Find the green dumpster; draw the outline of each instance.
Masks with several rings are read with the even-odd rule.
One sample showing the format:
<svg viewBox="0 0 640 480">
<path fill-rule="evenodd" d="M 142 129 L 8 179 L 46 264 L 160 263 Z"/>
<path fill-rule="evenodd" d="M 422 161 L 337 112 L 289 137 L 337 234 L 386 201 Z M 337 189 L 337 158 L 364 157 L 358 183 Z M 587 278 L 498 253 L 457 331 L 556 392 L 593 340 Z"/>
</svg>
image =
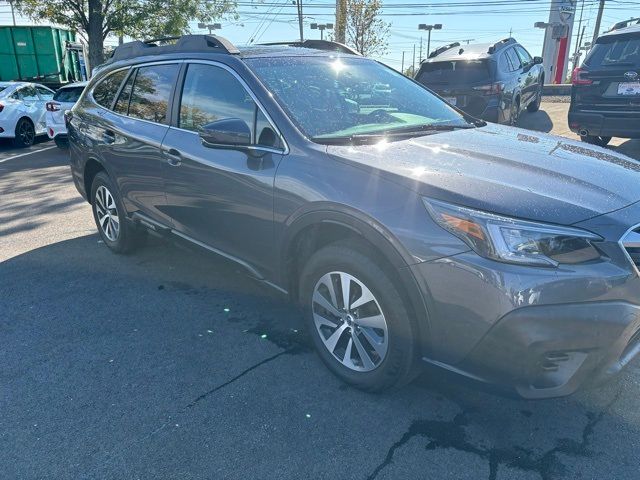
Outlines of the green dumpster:
<svg viewBox="0 0 640 480">
<path fill-rule="evenodd" d="M 55 87 L 63 84 L 81 79 L 78 52 L 66 50 L 66 42 L 75 42 L 75 32 L 64 29 L 44 26 L 0 26 L 0 81 L 8 81 L 12 80 L 31 81 L 47 84 Z"/>
</svg>

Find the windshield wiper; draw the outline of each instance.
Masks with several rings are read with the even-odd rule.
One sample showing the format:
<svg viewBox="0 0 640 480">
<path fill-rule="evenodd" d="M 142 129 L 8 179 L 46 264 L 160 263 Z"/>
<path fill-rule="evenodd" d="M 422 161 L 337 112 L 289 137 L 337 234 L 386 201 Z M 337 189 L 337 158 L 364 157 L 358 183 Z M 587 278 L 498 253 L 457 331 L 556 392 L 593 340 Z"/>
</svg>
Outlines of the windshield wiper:
<svg viewBox="0 0 640 480">
<path fill-rule="evenodd" d="M 417 125 L 403 128 L 387 130 L 374 133 L 360 134 L 354 134 L 345 136 L 325 137 L 313 137 L 312 141 L 322 144 L 328 144 L 335 145 L 355 143 L 369 143 L 387 137 L 387 138 L 408 137 L 436 132 L 451 131 L 459 129 L 470 129 L 485 125 L 485 123 L 477 125 L 471 124 L 431 124 Z"/>
</svg>

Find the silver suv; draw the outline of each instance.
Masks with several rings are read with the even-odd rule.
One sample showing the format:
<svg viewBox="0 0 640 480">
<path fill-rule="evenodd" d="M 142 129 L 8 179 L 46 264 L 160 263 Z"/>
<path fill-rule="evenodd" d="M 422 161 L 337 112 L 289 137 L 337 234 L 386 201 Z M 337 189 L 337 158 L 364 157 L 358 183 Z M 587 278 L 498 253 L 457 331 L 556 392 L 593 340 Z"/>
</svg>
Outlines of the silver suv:
<svg viewBox="0 0 640 480">
<path fill-rule="evenodd" d="M 637 265 L 640 260 L 640 165 L 627 157 L 569 140 L 478 121 L 448 104 L 416 82 L 372 60 L 355 55 L 332 43 L 258 46 L 240 50 L 217 36 L 192 36 L 164 46 L 136 42 L 119 47 L 111 61 L 101 68 L 67 117 L 73 178 L 79 191 L 91 204 L 103 243 L 116 252 L 127 252 L 140 243 L 145 229 L 180 238 L 237 262 L 247 273 L 304 305 L 309 332 L 321 358 L 341 379 L 363 389 L 378 390 L 408 382 L 424 361 L 483 381 L 512 385 L 525 397 L 536 398 L 569 394 L 586 380 L 617 372 L 640 350 L 640 282 Z"/>
</svg>

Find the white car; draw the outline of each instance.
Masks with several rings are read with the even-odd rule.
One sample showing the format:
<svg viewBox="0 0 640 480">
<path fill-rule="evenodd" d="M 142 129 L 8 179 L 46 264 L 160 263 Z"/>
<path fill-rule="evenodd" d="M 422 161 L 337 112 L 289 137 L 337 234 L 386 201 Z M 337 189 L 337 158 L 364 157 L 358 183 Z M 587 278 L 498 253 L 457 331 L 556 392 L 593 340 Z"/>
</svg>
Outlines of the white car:
<svg viewBox="0 0 640 480">
<path fill-rule="evenodd" d="M 46 103 L 46 119 L 47 135 L 55 141 L 56 145 L 60 148 L 67 148 L 68 144 L 67 139 L 67 131 L 64 116 L 64 112 L 72 108 L 79 98 L 88 82 L 78 82 L 72 84 L 66 85 L 57 90 L 51 101 Z"/>
<path fill-rule="evenodd" d="M 54 91 L 42 85 L 25 82 L 0 82 L 0 138 L 14 138 L 14 144 L 19 147 L 26 147 L 32 145 L 37 135 L 46 135 L 45 112 L 45 103 L 53 99 Z"/>
</svg>

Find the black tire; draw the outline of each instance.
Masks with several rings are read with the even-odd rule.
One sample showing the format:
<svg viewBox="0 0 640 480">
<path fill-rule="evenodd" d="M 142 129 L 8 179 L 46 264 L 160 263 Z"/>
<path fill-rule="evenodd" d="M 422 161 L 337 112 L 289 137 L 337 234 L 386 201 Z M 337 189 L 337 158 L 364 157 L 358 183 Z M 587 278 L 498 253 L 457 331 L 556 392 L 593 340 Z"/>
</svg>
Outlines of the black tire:
<svg viewBox="0 0 640 480">
<path fill-rule="evenodd" d="M 305 265 L 300 280 L 300 301 L 305 311 L 306 325 L 318 354 L 331 371 L 345 382 L 365 391 L 381 391 L 386 389 L 399 387 L 413 380 L 419 371 L 416 351 L 417 327 L 413 324 L 403 299 L 391 278 L 379 264 L 363 253 L 366 249 L 344 243 L 336 243 L 325 247 L 314 254 Z M 313 296 L 316 291 L 316 286 L 323 277 L 331 272 L 344 272 L 361 282 L 375 297 L 374 309 L 378 307 L 386 322 L 386 351 L 384 357 L 377 357 L 379 363 L 370 371 L 357 371 L 344 365 L 333 352 L 326 346 L 314 318 Z M 346 342 L 355 345 L 354 335 L 360 338 L 359 347 L 365 345 L 371 349 L 372 345 L 356 323 L 364 319 L 358 313 L 359 309 L 371 307 L 373 301 L 355 309 L 352 326 L 345 329 Z M 354 306 L 358 299 L 357 292 L 351 295 Z M 355 357 L 363 358 L 356 348 Z M 349 283 L 356 290 L 359 284 Z M 347 345 L 342 356 L 346 359 Z M 345 326 L 345 320 L 340 322 L 340 326 Z M 329 327 L 329 337 L 333 333 Z"/>
<path fill-rule="evenodd" d="M 16 147 L 21 148 L 25 148 L 30 146 L 34 144 L 35 138 L 35 128 L 32 122 L 27 118 L 21 118 L 16 125 L 15 133 L 15 137 L 13 142 Z"/>
<path fill-rule="evenodd" d="M 529 103 L 527 107 L 527 111 L 530 113 L 534 113 L 538 111 L 540 107 L 542 98 L 542 91 L 543 87 L 540 83 L 538 90 L 536 94 L 536 97 L 533 101 Z"/>
<path fill-rule="evenodd" d="M 584 136 L 581 136 L 581 141 L 598 146 L 603 147 L 607 146 L 610 141 L 613 138 L 609 136 L 599 136 L 588 135 Z"/>
<path fill-rule="evenodd" d="M 69 147 L 68 139 L 66 137 L 62 138 L 60 136 L 56 136 L 55 138 L 54 136 L 54 141 L 57 147 L 66 151 Z"/>
<path fill-rule="evenodd" d="M 509 125 L 512 126 L 517 126 L 518 121 L 520 113 L 520 99 L 519 97 L 513 100 L 510 110 Z"/>
<path fill-rule="evenodd" d="M 119 193 L 106 173 L 102 171 L 97 174 L 93 181 L 91 191 L 91 202 L 94 219 L 99 233 L 104 243 L 115 253 L 127 253 L 132 251 L 143 243 L 146 232 L 131 222 L 127 217 Z M 113 202 L 106 201 L 104 194 L 106 189 Z M 114 227 L 115 223 L 119 224 L 116 233 Z M 108 218 L 102 215 L 108 211 Z M 101 224 L 101 217 L 104 222 Z"/>
</svg>

